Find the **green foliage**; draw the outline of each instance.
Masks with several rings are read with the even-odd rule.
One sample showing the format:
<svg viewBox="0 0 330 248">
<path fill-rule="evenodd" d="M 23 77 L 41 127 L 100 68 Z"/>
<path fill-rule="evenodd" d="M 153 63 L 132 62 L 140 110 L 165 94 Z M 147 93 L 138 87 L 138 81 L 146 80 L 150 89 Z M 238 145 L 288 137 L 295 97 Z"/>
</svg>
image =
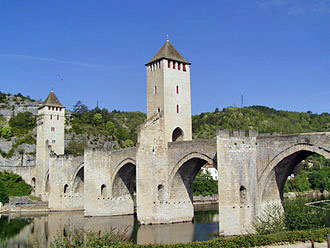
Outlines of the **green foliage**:
<svg viewBox="0 0 330 248">
<path fill-rule="evenodd" d="M 25 182 L 22 178 L 21 176 L 9 172 L 3 171 L 4 172 L 0 172 L 0 181 L 3 186 L 1 187 L 5 188 L 4 192 L 7 192 L 8 197 L 9 196 L 21 196 L 30 195 L 31 191 L 32 191 L 32 187 L 26 183 Z"/>
<path fill-rule="evenodd" d="M 123 145 L 125 148 L 132 147 L 134 146 L 134 142 L 132 140 L 128 139 L 126 139 L 123 144 Z"/>
<path fill-rule="evenodd" d="M 320 115 L 311 113 L 293 112 L 283 111 L 261 106 L 252 106 L 243 108 L 231 107 L 225 108 L 221 111 L 217 110 L 212 113 L 203 113 L 193 116 L 192 120 L 193 126 L 193 136 L 196 138 L 211 138 L 215 137 L 216 131 L 218 129 L 226 129 L 235 130 L 239 129 L 246 130 L 254 129 L 259 131 L 261 133 L 274 133 L 274 132 L 287 134 L 290 133 L 313 132 L 318 131 L 330 131 L 330 113 L 324 113 Z"/>
<path fill-rule="evenodd" d="M 4 126 L 5 126 L 7 122 L 4 116 L 0 114 L 0 129 Z"/>
<path fill-rule="evenodd" d="M 4 184 L 0 179 L 0 202 L 3 203 L 7 203 L 9 199 L 8 194 L 7 188 L 6 188 Z"/>
<path fill-rule="evenodd" d="M 0 130 L 0 137 L 1 137 L 8 140 L 9 139 L 13 136 L 12 128 L 9 126 L 3 126 Z"/>
<path fill-rule="evenodd" d="M 330 160 L 320 155 L 315 154 L 310 156 L 305 160 L 297 166 L 297 168 L 294 172 L 294 177 L 287 180 L 284 190 L 286 192 L 302 192 L 310 190 L 318 190 L 322 191 L 325 190 L 330 191 Z"/>
<path fill-rule="evenodd" d="M 85 134 L 96 137 L 100 136 L 109 137 L 109 139 L 113 141 L 117 141 L 121 147 L 128 147 L 132 146 L 131 141 L 135 144 L 137 140 L 137 130 L 139 125 L 143 123 L 146 117 L 145 113 L 139 112 L 122 112 L 114 110 L 115 111 L 110 112 L 106 109 L 96 108 L 92 110 L 88 110 L 87 106 L 78 101 L 73 110 L 72 117 L 69 121 L 72 127 L 72 131 L 77 134 Z"/>
<path fill-rule="evenodd" d="M 304 172 L 301 172 L 293 178 L 287 181 L 285 187 L 285 191 L 288 192 L 303 192 L 307 191 L 311 189 L 311 185 L 307 177 L 308 173 Z"/>
<path fill-rule="evenodd" d="M 222 237 L 207 241 L 192 242 L 184 244 L 173 244 L 169 245 L 155 244 L 137 245 L 120 240 L 117 243 L 107 238 L 103 238 L 104 235 L 93 234 L 95 238 L 91 239 L 95 241 L 88 244 L 83 241 L 83 237 L 78 234 L 76 239 L 76 243 L 69 241 L 64 237 L 59 237 L 51 244 L 51 248 L 77 247 L 75 248 L 84 247 L 99 247 L 138 248 L 182 248 L 205 247 L 238 248 L 247 247 L 245 248 L 260 246 L 266 246 L 278 244 L 290 244 L 298 242 L 309 242 L 313 240 L 317 242 L 322 242 L 326 240 L 327 235 L 330 231 L 330 228 L 325 228 L 311 231 L 300 231 L 282 232 L 264 235 L 245 235 L 229 237 Z"/>
<path fill-rule="evenodd" d="M 296 198 L 298 199 L 290 200 L 288 199 L 284 201 L 284 205 L 285 213 L 284 211 L 285 219 L 285 225 L 288 230 L 304 230 L 320 228 L 325 227 L 326 220 L 330 217 L 326 210 L 319 209 L 317 208 L 309 207 L 304 204 L 311 201 L 310 199 L 306 199 Z"/>
<path fill-rule="evenodd" d="M 68 144 L 65 148 L 65 154 L 69 154 L 77 156 L 83 155 L 84 154 L 84 150 L 86 146 L 86 143 L 84 142 L 80 142 L 73 140 L 68 143 Z"/>
<path fill-rule="evenodd" d="M 18 113 L 17 115 L 12 117 L 9 121 L 9 124 L 12 129 L 14 135 L 17 136 L 22 136 L 29 132 L 31 130 L 36 126 L 36 117 L 30 112 L 21 112 L 23 113 Z"/>
<path fill-rule="evenodd" d="M 31 220 L 29 219 L 9 219 L 9 217 L 7 216 L 1 216 L 0 219 L 0 247 L 1 245 L 1 244 L 10 238 L 15 236 L 20 233 L 21 230 L 27 225 L 31 223 Z"/>
<path fill-rule="evenodd" d="M 268 205 L 264 210 L 262 215 L 256 217 L 252 227 L 255 232 L 259 234 L 267 234 L 281 232 L 286 230 L 285 225 L 285 220 L 282 207 L 277 205 Z"/>
<path fill-rule="evenodd" d="M 78 247 L 86 247 L 101 248 L 107 246 L 115 246 L 125 242 L 127 242 L 127 227 L 124 231 L 120 231 L 116 229 L 112 229 L 108 232 L 104 234 L 99 233 L 101 232 L 87 231 L 89 232 L 82 231 L 75 233 L 70 232 L 65 236 L 61 235 L 57 235 L 53 241 L 50 246 L 51 248 Z"/>
<path fill-rule="evenodd" d="M 197 195 L 196 196 L 200 195 L 204 196 L 216 194 L 218 193 L 218 183 L 215 179 L 214 181 L 209 171 L 205 170 L 205 172 L 202 172 L 202 169 L 196 176 L 196 177 L 193 183 L 193 195 Z"/>
</svg>

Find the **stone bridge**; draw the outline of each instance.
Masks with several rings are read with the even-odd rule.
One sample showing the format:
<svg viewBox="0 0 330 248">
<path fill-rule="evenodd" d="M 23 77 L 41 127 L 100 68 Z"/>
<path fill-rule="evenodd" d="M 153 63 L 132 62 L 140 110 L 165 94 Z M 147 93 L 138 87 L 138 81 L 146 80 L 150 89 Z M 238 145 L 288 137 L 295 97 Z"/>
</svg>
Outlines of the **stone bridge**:
<svg viewBox="0 0 330 248">
<path fill-rule="evenodd" d="M 247 232 L 256 216 L 260 215 L 266 205 L 280 205 L 283 195 L 283 189 L 287 178 L 298 164 L 307 157 L 313 154 L 319 154 L 328 159 L 330 158 L 330 133 L 311 133 L 292 135 L 258 135 L 254 132 L 250 132 L 247 137 L 244 131 L 238 131 L 231 134 L 227 131 L 219 131 L 217 137 L 217 148 L 219 183 L 219 200 L 220 232 L 227 234 L 238 234 Z"/>
<path fill-rule="evenodd" d="M 83 157 L 76 157 L 61 155 L 51 155 L 49 159 L 49 170 L 43 179 L 38 177 L 37 168 L 33 167 L 4 167 L 0 168 L 19 174 L 31 185 L 40 180 L 45 181 L 43 195 L 48 197 L 50 210 L 56 211 L 77 210 L 85 210 L 85 216 L 103 216 L 132 214 L 137 211 L 139 221 L 145 224 L 167 223 L 189 221 L 193 219 L 192 190 L 192 184 L 197 173 L 203 165 L 210 164 L 218 168 L 219 178 L 219 201 L 220 231 L 227 235 L 245 233 L 250 227 L 255 217 L 261 214 L 264 207 L 270 204 L 281 204 L 285 182 L 297 164 L 312 154 L 319 154 L 330 160 L 330 133 L 312 133 L 292 135 L 259 135 L 255 132 L 236 131 L 232 133 L 222 130 L 217 133 L 217 139 L 170 142 L 165 144 L 154 140 L 150 143 L 146 143 L 142 140 L 137 147 L 114 151 L 99 149 L 86 149 Z"/>
</svg>

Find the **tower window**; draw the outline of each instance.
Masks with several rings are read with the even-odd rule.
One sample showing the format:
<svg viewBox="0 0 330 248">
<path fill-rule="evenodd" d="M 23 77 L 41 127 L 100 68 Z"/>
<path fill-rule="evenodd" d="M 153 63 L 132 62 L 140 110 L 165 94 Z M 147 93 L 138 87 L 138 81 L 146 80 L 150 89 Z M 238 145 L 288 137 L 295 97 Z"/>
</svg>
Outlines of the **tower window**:
<svg viewBox="0 0 330 248">
<path fill-rule="evenodd" d="M 52 144 L 55 144 L 56 142 L 56 140 L 52 140 Z"/>
<path fill-rule="evenodd" d="M 178 70 L 181 70 L 181 63 L 178 63 Z"/>
<path fill-rule="evenodd" d="M 177 68 L 176 67 L 176 62 L 173 61 L 173 69 Z"/>
<path fill-rule="evenodd" d="M 160 108 L 158 106 L 157 111 L 159 114 L 160 112 Z"/>
<path fill-rule="evenodd" d="M 55 132 L 53 131 L 55 131 L 55 127 L 51 127 L 51 131 Z"/>
<path fill-rule="evenodd" d="M 168 68 L 170 68 L 170 65 L 171 61 L 169 59 L 168 61 Z"/>
<path fill-rule="evenodd" d="M 186 71 L 186 66 L 187 65 L 183 64 L 183 71 Z"/>
<path fill-rule="evenodd" d="M 52 120 L 52 113 L 50 116 L 50 120 Z"/>
<path fill-rule="evenodd" d="M 154 94 L 157 94 L 157 86 L 154 86 Z"/>
<path fill-rule="evenodd" d="M 179 105 L 177 105 L 176 110 L 178 114 L 179 112 Z"/>
<path fill-rule="evenodd" d="M 176 94 L 179 94 L 179 86 L 177 84 L 176 89 Z"/>
<path fill-rule="evenodd" d="M 59 115 L 57 115 L 57 120 L 59 120 Z"/>
</svg>

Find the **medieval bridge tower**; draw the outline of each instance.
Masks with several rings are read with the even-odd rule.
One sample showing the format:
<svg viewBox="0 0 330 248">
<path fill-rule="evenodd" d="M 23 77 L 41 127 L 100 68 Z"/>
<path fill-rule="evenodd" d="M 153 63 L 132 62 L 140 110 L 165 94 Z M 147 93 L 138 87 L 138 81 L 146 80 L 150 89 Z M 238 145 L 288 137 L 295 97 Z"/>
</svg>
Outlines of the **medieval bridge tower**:
<svg viewBox="0 0 330 248">
<path fill-rule="evenodd" d="M 164 119 L 164 128 L 163 132 L 165 141 L 170 142 L 182 140 L 192 140 L 192 134 L 191 107 L 190 84 L 190 63 L 182 57 L 168 39 L 156 55 L 146 64 L 147 70 L 147 119 L 151 118 L 156 114 L 160 113 Z"/>
<path fill-rule="evenodd" d="M 34 178 L 35 188 L 35 193 L 37 196 L 41 196 L 43 200 L 48 200 L 49 184 L 49 158 L 50 152 L 59 155 L 64 154 L 64 136 L 65 114 L 65 107 L 61 103 L 53 91 L 52 90 L 46 99 L 38 110 L 37 125 L 37 133 L 36 156 L 36 164 L 35 173 L 36 177 Z"/>
</svg>

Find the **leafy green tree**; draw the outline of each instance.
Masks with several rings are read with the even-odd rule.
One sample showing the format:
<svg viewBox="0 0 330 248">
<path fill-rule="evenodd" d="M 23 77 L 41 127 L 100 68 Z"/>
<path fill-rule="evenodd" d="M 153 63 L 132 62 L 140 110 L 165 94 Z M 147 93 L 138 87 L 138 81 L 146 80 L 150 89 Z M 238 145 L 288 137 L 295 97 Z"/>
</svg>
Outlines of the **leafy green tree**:
<svg viewBox="0 0 330 248">
<path fill-rule="evenodd" d="M 197 195 L 195 196 L 202 195 L 204 196 L 216 194 L 218 193 L 218 182 L 212 178 L 212 177 L 209 171 L 206 170 L 204 171 L 201 170 L 196 176 L 196 177 L 193 183 L 193 195 Z"/>
<path fill-rule="evenodd" d="M 82 104 L 82 103 L 79 99 L 76 104 L 73 107 L 73 113 L 75 116 L 79 116 L 87 112 L 88 112 L 88 107 L 86 105 Z"/>
<path fill-rule="evenodd" d="M 96 125 L 100 125 L 101 124 L 103 119 L 102 114 L 98 113 L 95 113 L 93 117 L 94 124 Z"/>
<path fill-rule="evenodd" d="M 31 191 L 32 191 L 32 187 L 25 182 L 22 178 L 22 177 L 16 174 L 4 171 L 5 172 L 0 172 L 0 180 L 4 185 L 7 191 L 9 197 L 10 196 L 21 196 L 30 195 Z"/>
<path fill-rule="evenodd" d="M 322 191 L 325 190 L 330 191 L 330 167 L 324 167 L 318 170 L 313 170 L 309 177 L 309 180 L 313 189 L 317 189 Z"/>
<path fill-rule="evenodd" d="M 29 131 L 33 129 L 36 125 L 36 117 L 30 112 L 21 112 L 14 116 L 9 120 L 9 124 L 12 129 L 14 135 L 16 136 L 20 136 L 24 135 Z"/>
<path fill-rule="evenodd" d="M 106 128 L 108 135 L 113 136 L 115 132 L 115 126 L 113 122 L 111 121 L 107 121 L 106 126 Z"/>
</svg>

